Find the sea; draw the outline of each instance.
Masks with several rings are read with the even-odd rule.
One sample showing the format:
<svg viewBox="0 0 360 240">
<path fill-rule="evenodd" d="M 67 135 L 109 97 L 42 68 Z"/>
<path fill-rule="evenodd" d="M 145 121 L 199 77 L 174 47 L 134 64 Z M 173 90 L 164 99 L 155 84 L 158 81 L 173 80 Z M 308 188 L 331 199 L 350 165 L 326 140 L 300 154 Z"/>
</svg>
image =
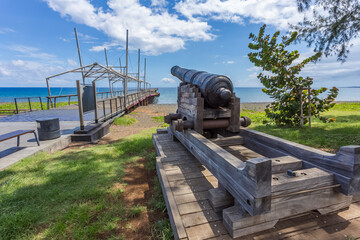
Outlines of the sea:
<svg viewBox="0 0 360 240">
<path fill-rule="evenodd" d="M 16 97 L 18 102 L 27 101 L 26 97 L 32 97 L 36 98 L 41 97 L 42 101 L 46 102 L 46 96 L 48 96 L 48 92 L 47 88 L 39 87 L 28 88 L 12 87 L 0 87 L 0 102 L 13 102 Z M 261 88 L 235 88 L 236 96 L 240 97 L 240 101 L 246 103 L 265 102 L 269 102 L 273 100 L 263 92 L 262 92 Z M 176 104 L 177 100 L 177 90 L 176 86 L 171 88 L 157 88 L 160 95 L 156 100 L 156 104 Z M 360 87 L 348 87 L 344 88 L 339 88 L 339 94 L 335 101 L 360 101 Z M 53 96 L 57 95 L 61 95 L 76 94 L 76 88 L 51 88 L 51 93 Z M 100 88 L 96 91 L 101 92 L 109 91 L 109 88 Z M 69 100 L 65 98 L 63 100 L 59 99 L 57 101 L 65 101 Z M 35 98 L 34 101 L 38 101 Z"/>
</svg>

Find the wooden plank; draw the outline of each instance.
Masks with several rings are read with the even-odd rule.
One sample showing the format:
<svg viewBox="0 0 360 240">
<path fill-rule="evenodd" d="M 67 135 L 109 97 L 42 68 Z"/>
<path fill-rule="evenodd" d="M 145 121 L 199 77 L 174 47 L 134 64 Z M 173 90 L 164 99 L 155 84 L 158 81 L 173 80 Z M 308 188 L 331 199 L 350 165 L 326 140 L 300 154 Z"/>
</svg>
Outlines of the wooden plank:
<svg viewBox="0 0 360 240">
<path fill-rule="evenodd" d="M 222 215 L 215 212 L 211 209 L 207 209 L 209 210 L 203 210 L 199 212 L 192 213 L 184 215 L 181 216 L 182 220 L 183 223 L 185 227 L 189 227 L 206 223 L 210 223 L 216 221 L 222 220 Z"/>
<path fill-rule="evenodd" d="M 205 108 L 203 114 L 203 119 L 207 119 L 222 118 L 230 118 L 231 116 L 231 110 L 227 108 L 223 108 L 219 107 L 221 108 L 215 108 L 217 109 L 211 108 Z"/>
<path fill-rule="evenodd" d="M 202 239 L 206 239 L 227 234 L 227 231 L 223 225 L 220 221 L 217 222 L 207 223 L 186 228 L 186 232 L 187 232 L 189 239 L 199 240 Z"/>
<path fill-rule="evenodd" d="M 185 155 L 185 153 L 180 155 L 172 156 L 167 156 L 163 158 L 161 158 L 161 161 L 163 164 L 168 163 L 174 163 L 181 164 L 188 163 L 197 162 L 197 161 L 192 155 L 187 152 Z"/>
<path fill-rule="evenodd" d="M 191 179 L 181 180 L 170 182 L 169 183 L 174 195 L 180 195 L 189 193 L 194 192 L 200 192 L 208 190 L 214 187 L 213 186 L 206 178 L 198 178 L 196 179 Z"/>
<path fill-rule="evenodd" d="M 315 168 L 308 169 L 303 169 L 295 171 L 296 176 L 292 177 L 288 177 L 286 174 L 282 173 L 273 174 L 272 176 L 271 193 L 272 197 L 280 195 L 285 194 L 302 191 L 302 190 L 327 186 L 333 185 L 333 174 L 328 173 L 322 170 Z"/>
<path fill-rule="evenodd" d="M 275 173 L 285 172 L 290 169 L 291 170 L 298 170 L 302 168 L 302 161 L 298 159 L 291 156 L 283 156 L 281 157 L 271 158 L 272 162 L 272 171 L 273 175 Z"/>
<path fill-rule="evenodd" d="M 207 200 L 201 200 L 197 202 L 184 203 L 184 204 L 177 205 L 180 215 L 182 215 L 192 213 L 199 212 L 207 210 L 211 210 L 212 208 L 210 204 Z"/>
<path fill-rule="evenodd" d="M 196 112 L 194 115 L 194 120 L 193 118 L 194 124 L 194 130 L 201 134 L 203 134 L 203 122 L 204 118 L 203 114 L 204 104 L 204 99 L 200 97 L 198 97 L 197 99 L 196 97 L 197 105 L 196 103 L 197 109 L 196 107 Z"/>
<path fill-rule="evenodd" d="M 197 106 L 195 105 L 191 105 L 187 103 L 181 102 L 180 103 L 178 106 L 179 109 L 186 109 L 192 112 L 196 111 L 197 110 Z"/>
<path fill-rule="evenodd" d="M 228 107 L 231 111 L 231 115 L 229 120 L 230 122 L 230 124 L 227 130 L 231 132 L 236 133 L 240 131 L 240 99 L 235 96 L 235 93 L 233 93 L 233 95 L 228 105 Z"/>
<path fill-rule="evenodd" d="M 180 104 L 184 103 L 185 104 L 190 105 L 194 105 L 196 106 L 198 102 L 196 98 L 180 98 Z"/>
<path fill-rule="evenodd" d="M 267 146 L 267 151 L 271 152 L 274 148 L 285 153 L 285 155 L 290 155 L 298 158 L 303 161 L 303 166 L 306 168 L 317 167 L 334 173 L 335 182 L 341 184 L 341 190 L 344 194 L 353 195 L 360 191 L 360 184 L 358 180 L 360 177 L 360 154 L 360 146 L 358 145 L 345 146 L 340 148 L 339 152 L 332 154 L 306 146 L 256 131 L 243 128 L 240 135 L 244 137 L 263 144 Z"/>
<path fill-rule="evenodd" d="M 239 229 L 230 229 L 227 222 L 225 220 L 223 223 L 225 227 L 228 231 L 230 235 L 234 238 L 242 237 L 250 234 L 259 232 L 273 228 L 278 221 L 279 220 L 274 220 L 272 221 L 264 222 L 259 224 L 251 225 L 253 226 L 246 227 Z"/>
<path fill-rule="evenodd" d="M 207 191 L 203 191 L 203 192 L 190 193 L 176 196 L 174 196 L 176 204 L 181 204 L 198 201 L 203 200 L 209 199 L 208 198 L 208 193 Z"/>
<path fill-rule="evenodd" d="M 271 174 L 271 160 L 267 159 L 259 159 L 259 158 L 248 160 L 246 164 L 223 149 L 192 130 L 188 130 L 183 133 L 173 132 L 176 136 L 199 161 L 207 167 L 213 174 L 226 188 L 236 200 L 243 204 L 243 207 L 252 215 L 260 214 L 269 210 L 270 208 Z"/>
<path fill-rule="evenodd" d="M 200 93 L 191 92 L 191 93 L 186 92 L 182 92 L 181 95 L 182 98 L 191 98 L 200 97 Z"/>
<path fill-rule="evenodd" d="M 34 130 L 17 130 L 12 132 L 11 132 L 1 135 L 0 136 L 0 142 L 13 138 L 19 136 L 30 133 L 34 133 L 36 131 Z"/>
<path fill-rule="evenodd" d="M 188 162 L 179 162 L 181 163 L 175 162 L 164 162 L 163 165 L 165 170 L 168 171 L 168 170 L 180 168 L 181 170 L 184 169 L 184 170 L 188 169 L 190 171 L 194 171 L 199 169 L 203 169 L 203 166 L 197 161 L 192 161 Z M 194 170 L 191 170 L 191 168 L 194 168 Z"/>
<path fill-rule="evenodd" d="M 166 171 L 167 178 L 170 183 L 172 181 L 185 180 L 185 177 L 179 168 L 174 170 L 168 171 Z"/>
<path fill-rule="evenodd" d="M 259 154 L 256 152 L 246 147 L 241 145 L 236 145 L 238 146 L 232 146 L 224 147 L 224 149 L 241 160 L 241 161 L 245 162 L 250 159 L 257 158 L 263 158 L 264 156 Z"/>
<path fill-rule="evenodd" d="M 187 237 L 187 234 L 181 220 L 180 214 L 171 191 L 171 189 L 168 182 L 166 178 L 165 170 L 162 168 L 162 164 L 159 160 L 159 158 L 157 158 L 157 170 L 163 192 L 166 197 L 164 197 L 165 201 L 168 211 L 169 217 L 174 235 L 175 239 L 183 238 Z"/>
<path fill-rule="evenodd" d="M 156 167 L 162 189 L 162 191 L 164 195 L 165 202 L 168 210 L 169 217 L 174 235 L 174 238 L 177 239 L 182 238 L 186 238 L 187 234 L 183 225 L 181 219 L 179 212 L 168 181 L 167 180 L 166 176 L 165 171 L 160 160 L 161 156 L 163 156 L 163 150 L 159 141 L 157 137 L 158 136 L 157 134 L 153 134 L 153 141 L 159 157 L 156 158 Z"/>
<path fill-rule="evenodd" d="M 266 222 L 280 219 L 324 207 L 329 206 L 343 202 L 348 201 L 349 197 L 337 192 L 333 191 L 333 189 L 324 190 L 315 192 L 306 193 L 299 195 L 295 195 L 276 199 L 272 199 L 271 204 L 271 211 L 267 213 L 261 215 L 253 216 L 246 215 L 246 212 L 237 207 L 231 207 L 227 209 L 223 210 L 223 217 L 226 222 L 227 220 L 227 226 L 233 230 L 235 229 L 239 229 L 258 224 Z"/>
<path fill-rule="evenodd" d="M 220 138 L 210 139 L 212 142 L 221 147 L 225 147 L 229 146 L 240 145 L 244 144 L 244 140 L 243 137 L 239 136 L 230 136 L 232 137 L 228 137 Z"/>
</svg>

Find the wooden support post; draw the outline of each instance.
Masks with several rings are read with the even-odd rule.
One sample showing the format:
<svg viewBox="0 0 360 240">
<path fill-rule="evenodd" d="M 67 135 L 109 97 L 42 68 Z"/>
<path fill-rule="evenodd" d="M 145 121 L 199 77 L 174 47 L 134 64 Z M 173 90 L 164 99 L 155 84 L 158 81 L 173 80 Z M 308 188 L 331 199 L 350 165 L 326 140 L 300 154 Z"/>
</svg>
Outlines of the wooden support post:
<svg viewBox="0 0 360 240">
<path fill-rule="evenodd" d="M 113 110 L 112 107 L 112 98 L 110 98 L 110 117 L 112 117 Z"/>
<path fill-rule="evenodd" d="M 17 101 L 15 97 L 14 99 L 16 111 L 16 115 L 17 114 L 19 113 L 18 108 Z"/>
<path fill-rule="evenodd" d="M 126 91 L 128 91 L 127 87 L 128 81 L 128 30 L 126 30 L 126 69 L 124 83 L 124 97 L 126 101 L 125 102 L 125 109 L 127 106 L 127 96 L 128 92 Z"/>
<path fill-rule="evenodd" d="M 301 87 L 300 92 L 300 123 L 302 128 L 304 126 L 304 122 L 303 109 L 302 94 L 303 89 Z"/>
<path fill-rule="evenodd" d="M 311 89 L 309 85 L 307 91 L 308 89 L 308 112 L 309 110 L 308 115 L 309 127 L 311 127 L 311 116 L 312 118 L 311 113 L 311 93 L 310 95 Z"/>
<path fill-rule="evenodd" d="M 105 101 L 104 99 L 103 101 L 103 118 L 105 119 L 106 114 Z"/>
<path fill-rule="evenodd" d="M 230 124 L 227 130 L 231 132 L 232 132 L 236 133 L 240 131 L 240 99 L 235 96 L 235 93 L 233 93 L 233 95 L 230 102 L 229 101 L 228 107 L 231 111 Z"/>
<path fill-rule="evenodd" d="M 32 111 L 31 105 L 31 101 L 29 97 L 28 96 L 28 100 L 30 112 Z"/>
<path fill-rule="evenodd" d="M 43 106 L 42 101 L 40 96 L 39 98 L 41 109 L 42 110 L 43 110 Z"/>
<path fill-rule="evenodd" d="M 76 81 L 77 87 L 78 103 L 79 114 L 80 124 L 80 130 L 84 130 L 84 122 L 83 109 L 82 96 L 82 92 L 81 85 L 79 80 Z"/>
<path fill-rule="evenodd" d="M 94 80 L 92 83 L 93 88 L 94 100 L 95 107 L 94 105 L 95 122 L 96 123 L 98 123 L 98 114 L 97 99 L 96 84 L 96 83 Z"/>
<path fill-rule="evenodd" d="M 115 113 L 119 112 L 118 111 L 118 101 L 117 103 L 118 98 L 117 97 L 113 100 L 115 100 Z"/>
</svg>

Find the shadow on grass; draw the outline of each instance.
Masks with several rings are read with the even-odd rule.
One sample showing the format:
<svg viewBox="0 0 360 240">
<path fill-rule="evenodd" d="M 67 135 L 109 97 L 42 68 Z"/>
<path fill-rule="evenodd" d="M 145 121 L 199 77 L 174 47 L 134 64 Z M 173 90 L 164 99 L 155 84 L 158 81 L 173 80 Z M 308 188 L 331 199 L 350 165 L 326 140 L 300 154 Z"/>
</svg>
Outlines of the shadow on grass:
<svg viewBox="0 0 360 240">
<path fill-rule="evenodd" d="M 80 150 L 64 152 L 58 152 L 54 154 L 40 154 L 26 159 L 0 173 L 0 239 L 13 239 L 38 237 L 67 239 L 71 238 L 78 239 L 91 239 L 106 232 L 113 232 L 118 222 L 124 218 L 124 210 L 121 200 L 121 192 L 111 188 L 114 183 L 120 182 L 124 174 L 124 167 L 126 163 L 142 158 L 148 158 L 153 147 L 150 134 L 145 136 L 133 138 L 107 145 L 97 146 Z"/>
</svg>

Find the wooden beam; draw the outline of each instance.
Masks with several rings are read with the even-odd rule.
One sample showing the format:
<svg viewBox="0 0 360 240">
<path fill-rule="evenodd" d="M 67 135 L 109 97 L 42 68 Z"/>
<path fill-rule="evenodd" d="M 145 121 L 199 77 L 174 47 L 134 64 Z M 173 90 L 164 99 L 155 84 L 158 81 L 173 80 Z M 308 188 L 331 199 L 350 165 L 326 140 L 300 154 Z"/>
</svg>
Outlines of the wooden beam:
<svg viewBox="0 0 360 240">
<path fill-rule="evenodd" d="M 243 137 L 239 136 L 230 136 L 232 137 L 228 137 L 220 138 L 210 139 L 212 142 L 221 147 L 225 147 L 229 146 L 240 145 L 244 144 L 244 140 Z"/>
<path fill-rule="evenodd" d="M 177 131 L 172 132 L 179 141 L 209 170 L 237 201 L 239 201 L 249 214 L 254 215 L 260 214 L 270 210 L 271 173 L 271 160 L 266 158 L 257 158 L 249 160 L 245 163 L 240 160 L 206 138 L 192 130 L 187 130 L 181 133 Z"/>
<path fill-rule="evenodd" d="M 303 168 L 311 168 L 316 167 L 334 174 L 335 182 L 341 184 L 341 192 L 347 195 L 360 194 L 360 145 L 353 145 L 341 147 L 339 151 L 335 154 L 329 153 L 296 143 L 250 129 L 242 128 L 240 135 L 244 137 L 246 143 L 248 139 L 253 145 L 262 144 L 263 151 L 267 151 L 270 155 L 274 151 L 281 152 L 285 155 L 291 155 L 303 161 Z"/>
</svg>

